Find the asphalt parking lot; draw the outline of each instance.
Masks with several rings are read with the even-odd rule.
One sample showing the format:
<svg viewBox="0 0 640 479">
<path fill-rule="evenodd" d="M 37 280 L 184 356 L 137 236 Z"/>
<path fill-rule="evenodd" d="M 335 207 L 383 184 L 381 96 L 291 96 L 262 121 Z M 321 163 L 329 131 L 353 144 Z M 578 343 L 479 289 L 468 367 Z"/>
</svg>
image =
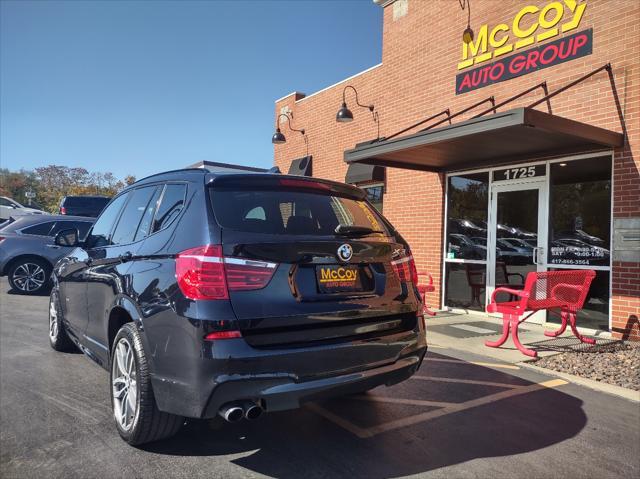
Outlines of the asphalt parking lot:
<svg viewBox="0 0 640 479">
<path fill-rule="evenodd" d="M 279 477 L 283 478 L 344 477 L 388 478 L 414 475 L 422 477 L 637 477 L 640 473 L 640 409 L 637 404 L 526 370 L 443 349 L 433 349 L 415 378 L 390 388 L 381 387 L 368 394 L 309 404 L 301 410 L 269 414 L 253 422 L 229 423 L 191 421 L 174 439 L 137 449 L 127 446 L 118 436 L 110 414 L 108 374 L 80 354 L 56 354 L 47 343 L 47 297 L 25 297 L 9 293 L 5 278 L 0 281 L 0 477 Z"/>
</svg>

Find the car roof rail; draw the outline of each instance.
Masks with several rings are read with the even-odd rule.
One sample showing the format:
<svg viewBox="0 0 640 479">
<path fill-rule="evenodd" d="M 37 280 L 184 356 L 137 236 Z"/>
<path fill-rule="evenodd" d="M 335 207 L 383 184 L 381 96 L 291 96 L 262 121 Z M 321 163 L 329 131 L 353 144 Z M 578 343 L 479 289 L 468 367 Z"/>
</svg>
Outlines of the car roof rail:
<svg viewBox="0 0 640 479">
<path fill-rule="evenodd" d="M 276 174 L 283 174 L 278 166 L 273 166 L 275 167 L 271 167 L 268 171 L 267 169 L 267 173 Z"/>
</svg>

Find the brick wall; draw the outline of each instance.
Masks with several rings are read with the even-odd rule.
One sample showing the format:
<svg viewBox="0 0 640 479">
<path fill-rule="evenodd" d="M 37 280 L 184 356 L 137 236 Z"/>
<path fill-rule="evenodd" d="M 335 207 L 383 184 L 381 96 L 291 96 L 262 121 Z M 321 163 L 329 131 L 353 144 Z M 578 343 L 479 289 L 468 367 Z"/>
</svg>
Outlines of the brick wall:
<svg viewBox="0 0 640 479">
<path fill-rule="evenodd" d="M 640 141 L 640 3 L 632 0 L 586 0 L 587 8 L 579 28 L 565 35 L 593 27 L 593 51 L 591 55 L 465 94 L 455 96 L 455 77 L 461 56 L 461 34 L 466 25 L 466 15 L 453 0 L 409 0 L 408 13 L 394 21 L 391 5 L 385 7 L 383 23 L 383 46 L 382 63 L 359 75 L 312 95 L 293 94 L 276 101 L 276 112 L 287 106 L 294 114 L 294 126 L 307 131 L 315 176 L 344 182 L 347 167 L 343 160 L 343 152 L 358 143 L 376 137 L 376 128 L 369 111 L 355 107 L 352 92 L 348 92 L 347 101 L 356 119 L 348 124 L 336 124 L 335 115 L 340 106 L 344 85 L 351 84 L 358 90 L 361 103 L 373 103 L 380 113 L 381 136 L 387 136 L 446 108 L 454 112 L 491 95 L 499 102 L 544 80 L 552 91 L 609 62 L 612 66 L 621 106 L 624 112 L 628 138 L 627 145 L 614 154 L 614 217 L 640 217 L 640 186 L 638 145 Z M 432 272 L 440 295 L 443 222 L 444 179 L 443 175 L 388 168 L 383 212 L 411 244 L 419 268 Z M 551 100 L 554 114 L 622 132 L 607 74 L 603 72 Z M 637 263 L 615 263 L 613 267 L 612 321 L 614 334 L 621 335 L 636 321 L 631 336 L 639 339 L 637 319 L 640 314 L 640 271 Z M 550 2 L 543 0 L 472 0 L 472 28 L 488 22 L 490 26 L 509 21 L 524 5 L 532 4 L 542 7 Z M 292 159 L 304 156 L 305 146 L 299 134 L 292 133 L 283 125 L 288 142 L 274 147 L 275 164 L 286 172 Z M 539 90 L 511 104 L 509 108 L 527 105 L 542 96 Z"/>
</svg>

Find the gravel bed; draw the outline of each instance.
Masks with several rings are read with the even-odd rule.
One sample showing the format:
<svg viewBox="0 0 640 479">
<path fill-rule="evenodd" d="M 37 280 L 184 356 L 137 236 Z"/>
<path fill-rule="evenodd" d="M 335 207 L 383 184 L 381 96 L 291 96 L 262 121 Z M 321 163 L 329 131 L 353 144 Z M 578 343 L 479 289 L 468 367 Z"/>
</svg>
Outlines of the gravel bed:
<svg viewBox="0 0 640 479">
<path fill-rule="evenodd" d="M 635 390 L 640 391 L 640 344 L 634 344 L 618 342 L 603 348 L 597 346 L 581 351 L 572 351 L 542 358 L 533 363 L 537 366 L 602 382 Z"/>
</svg>

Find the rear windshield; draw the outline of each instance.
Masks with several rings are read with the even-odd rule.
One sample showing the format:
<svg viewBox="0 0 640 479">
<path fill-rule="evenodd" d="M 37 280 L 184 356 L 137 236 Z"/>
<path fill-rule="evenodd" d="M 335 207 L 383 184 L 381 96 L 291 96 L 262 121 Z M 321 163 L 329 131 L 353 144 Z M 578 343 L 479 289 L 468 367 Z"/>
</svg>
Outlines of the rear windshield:
<svg viewBox="0 0 640 479">
<path fill-rule="evenodd" d="M 380 215 L 364 201 L 310 190 L 263 189 L 259 190 L 243 190 L 223 188 L 215 188 L 211 197 L 216 218 L 221 227 L 246 232 L 287 235 L 334 235 L 337 225 L 363 227 L 389 235 L 389 231 Z"/>
<path fill-rule="evenodd" d="M 109 202 L 110 198 L 90 197 L 67 197 L 62 204 L 66 207 L 81 207 L 102 208 Z"/>
</svg>

